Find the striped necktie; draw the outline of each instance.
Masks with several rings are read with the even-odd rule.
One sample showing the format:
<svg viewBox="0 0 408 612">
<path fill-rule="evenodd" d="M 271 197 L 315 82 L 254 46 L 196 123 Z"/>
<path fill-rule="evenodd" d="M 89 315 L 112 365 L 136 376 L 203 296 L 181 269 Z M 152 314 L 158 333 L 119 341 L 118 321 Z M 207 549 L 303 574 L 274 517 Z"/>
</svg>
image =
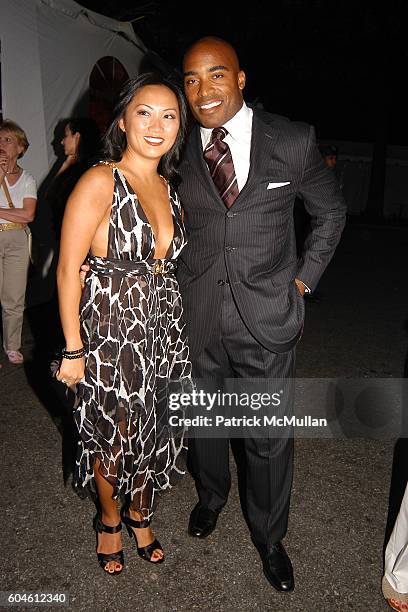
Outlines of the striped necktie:
<svg viewBox="0 0 408 612">
<path fill-rule="evenodd" d="M 223 201 L 227 208 L 231 207 L 239 193 L 237 181 L 230 149 L 227 143 L 223 141 L 228 132 L 225 128 L 221 127 L 213 129 L 210 142 L 205 149 L 203 154 L 209 169 L 210 173 Z"/>
</svg>

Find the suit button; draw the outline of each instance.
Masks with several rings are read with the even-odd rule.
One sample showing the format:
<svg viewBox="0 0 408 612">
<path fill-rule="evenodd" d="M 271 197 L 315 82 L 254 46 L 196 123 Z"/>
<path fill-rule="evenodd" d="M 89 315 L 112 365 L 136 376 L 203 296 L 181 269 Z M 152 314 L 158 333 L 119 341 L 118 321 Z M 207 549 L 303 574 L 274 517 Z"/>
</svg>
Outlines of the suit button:
<svg viewBox="0 0 408 612">
<path fill-rule="evenodd" d="M 235 247 L 230 246 L 226 246 L 225 249 L 226 252 L 231 252 L 236 249 L 235 248 Z"/>
<path fill-rule="evenodd" d="M 236 213 L 234 213 L 230 211 L 226 213 L 227 218 L 232 218 L 236 216 Z"/>
<path fill-rule="evenodd" d="M 223 280 L 218 280 L 217 283 L 218 286 L 223 286 L 225 285 L 225 281 Z"/>
</svg>

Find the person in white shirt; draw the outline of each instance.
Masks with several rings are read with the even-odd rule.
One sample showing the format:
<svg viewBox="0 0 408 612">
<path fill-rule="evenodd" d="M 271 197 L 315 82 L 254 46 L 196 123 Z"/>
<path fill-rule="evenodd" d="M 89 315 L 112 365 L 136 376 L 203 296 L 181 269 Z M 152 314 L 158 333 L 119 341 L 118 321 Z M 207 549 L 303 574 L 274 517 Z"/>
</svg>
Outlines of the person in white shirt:
<svg viewBox="0 0 408 612">
<path fill-rule="evenodd" d="M 34 178 L 17 164 L 17 160 L 23 156 L 29 145 L 25 132 L 14 122 L 10 120 L 4 120 L 0 125 L 0 301 L 2 312 L 3 336 L 3 346 L 9 360 L 12 364 L 21 364 L 24 359 L 20 350 L 26 287 L 29 262 L 29 248 L 27 224 L 34 220 L 37 198 L 37 190 Z"/>
<path fill-rule="evenodd" d="M 390 538 L 386 547 L 384 573 L 382 583 L 382 589 L 384 597 L 391 608 L 399 612 L 408 611 L 408 486 L 407 484 L 400 509 Z"/>
</svg>

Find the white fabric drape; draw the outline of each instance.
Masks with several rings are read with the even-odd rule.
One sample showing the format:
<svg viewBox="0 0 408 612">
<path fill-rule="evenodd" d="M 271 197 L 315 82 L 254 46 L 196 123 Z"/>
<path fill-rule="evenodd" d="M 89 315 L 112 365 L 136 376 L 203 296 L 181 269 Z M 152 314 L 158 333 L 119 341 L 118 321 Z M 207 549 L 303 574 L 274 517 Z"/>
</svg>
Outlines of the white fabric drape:
<svg viewBox="0 0 408 612">
<path fill-rule="evenodd" d="M 399 513 L 396 520 L 392 533 L 386 548 L 385 557 L 385 577 L 389 584 L 397 593 L 408 594 L 408 483 L 407 485 Z"/>
<path fill-rule="evenodd" d="M 27 133 L 30 146 L 21 164 L 33 175 L 39 184 L 48 172 L 55 160 L 52 144 L 54 129 L 60 119 L 71 116 L 82 100 L 86 99 L 89 86 L 89 77 L 96 62 L 105 56 L 112 56 L 122 64 L 131 78 L 137 76 L 146 48 L 135 34 L 131 23 L 120 22 L 98 14 L 82 7 L 73 0 L 0 0 L 1 75 L 2 79 L 3 115 L 18 122 Z"/>
</svg>

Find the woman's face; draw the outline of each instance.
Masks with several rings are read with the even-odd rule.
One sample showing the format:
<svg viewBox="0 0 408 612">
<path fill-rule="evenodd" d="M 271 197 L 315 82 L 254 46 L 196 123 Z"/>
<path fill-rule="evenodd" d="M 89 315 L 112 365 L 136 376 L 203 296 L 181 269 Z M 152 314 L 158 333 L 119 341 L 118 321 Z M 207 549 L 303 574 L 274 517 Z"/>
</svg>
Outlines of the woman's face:
<svg viewBox="0 0 408 612">
<path fill-rule="evenodd" d="M 64 137 L 61 142 L 64 148 L 64 154 L 68 156 L 69 155 L 76 155 L 78 147 L 80 136 L 78 132 L 74 134 L 71 129 L 68 123 L 65 127 Z"/>
<path fill-rule="evenodd" d="M 20 144 L 18 139 L 16 135 L 11 131 L 7 130 L 0 130 L 0 153 L 7 157 L 11 161 L 16 161 L 19 155 L 24 151 L 24 147 Z"/>
<path fill-rule="evenodd" d="M 160 158 L 171 149 L 177 137 L 180 125 L 180 113 L 176 95 L 167 87 L 163 85 L 146 85 L 137 92 L 127 107 L 123 117 L 119 122 L 119 127 L 126 133 L 127 143 L 127 149 L 144 157 L 151 159 Z"/>
</svg>

